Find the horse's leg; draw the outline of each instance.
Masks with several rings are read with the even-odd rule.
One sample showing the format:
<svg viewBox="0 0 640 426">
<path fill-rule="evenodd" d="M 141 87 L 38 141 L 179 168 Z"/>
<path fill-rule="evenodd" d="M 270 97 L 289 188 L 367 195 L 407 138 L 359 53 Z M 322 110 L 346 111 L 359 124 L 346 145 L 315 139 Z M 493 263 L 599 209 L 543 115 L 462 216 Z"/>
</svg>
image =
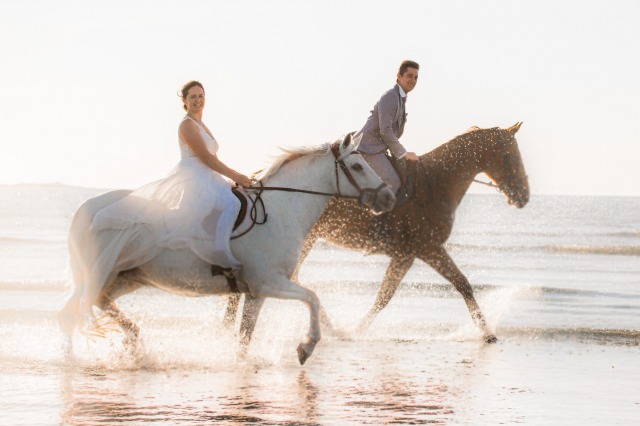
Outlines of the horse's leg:
<svg viewBox="0 0 640 426">
<path fill-rule="evenodd" d="M 80 286 L 76 285 L 71 296 L 70 296 L 59 314 L 58 319 L 60 328 L 63 334 L 64 340 L 63 347 L 67 357 L 72 357 L 73 353 L 73 332 L 77 324 L 77 316 L 79 311 L 82 294 L 83 289 Z"/>
<path fill-rule="evenodd" d="M 234 326 L 236 319 L 240 301 L 241 295 L 240 293 L 232 293 L 228 295 L 227 306 L 224 317 L 223 322 L 223 326 L 228 329 L 230 329 Z"/>
<path fill-rule="evenodd" d="M 411 256 L 405 256 L 399 257 L 392 257 L 381 286 L 376 297 L 376 301 L 369 311 L 360 323 L 358 327 L 358 332 L 364 332 L 370 325 L 380 311 L 385 308 L 395 293 L 402 279 L 413 264 L 415 257 Z"/>
<path fill-rule="evenodd" d="M 59 324 L 65 338 L 65 349 L 67 356 L 71 356 L 73 352 L 72 337 L 74 329 L 78 326 L 78 316 L 81 309 L 82 299 L 85 294 L 86 283 L 91 282 L 86 277 L 84 267 L 79 263 L 78 258 L 72 255 L 72 276 L 74 288 L 72 294 L 69 298 L 60 312 L 58 318 Z M 114 281 L 117 274 L 113 273 L 106 278 L 108 282 Z M 90 325 L 90 323 L 86 323 L 85 326 Z M 88 321 L 85 317 L 84 321 Z"/>
<path fill-rule="evenodd" d="M 118 324 L 125 334 L 124 344 L 131 347 L 133 350 L 137 349 L 139 338 L 139 327 L 122 312 L 115 303 L 118 298 L 139 289 L 143 284 L 134 280 L 126 278 L 126 276 L 120 275 L 101 291 L 100 295 L 96 304 L 103 312 L 113 318 Z"/>
<path fill-rule="evenodd" d="M 304 242 L 298 263 L 291 277 L 292 281 L 299 284 L 299 272 L 302 264 L 317 241 L 319 237 L 319 231 L 315 226 L 308 234 Z M 329 334 L 334 335 L 336 331 L 326 311 L 322 305 L 320 305 L 320 320 L 322 325 Z"/>
<path fill-rule="evenodd" d="M 259 298 L 246 294 L 244 303 L 240 329 L 240 341 L 241 345 L 240 352 L 241 357 L 245 355 L 253 334 L 260 312 L 266 298 Z"/>
<path fill-rule="evenodd" d="M 312 249 L 318 238 L 318 233 L 313 229 L 307 236 L 304 242 L 298 263 L 291 277 L 292 282 L 299 284 L 298 275 L 302 264 Z M 228 304 L 224 319 L 224 323 L 225 327 L 230 328 L 235 322 L 240 299 L 240 294 L 233 294 L 228 297 Z M 320 305 L 320 320 L 322 325 L 328 333 L 332 335 L 335 334 L 335 329 L 326 311 L 322 305 Z"/>
<path fill-rule="evenodd" d="M 299 300 L 308 305 L 310 316 L 310 324 L 308 332 L 304 339 L 298 346 L 297 351 L 299 360 L 301 365 L 310 357 L 316 345 L 321 340 L 320 320 L 320 302 L 318 297 L 314 292 L 299 285 L 293 282 L 284 276 L 276 276 L 266 282 L 264 278 L 255 280 L 262 283 L 262 285 L 252 287 L 258 292 L 257 297 L 272 297 L 280 299 L 293 300 Z"/>
<path fill-rule="evenodd" d="M 230 329 L 235 323 L 241 297 L 241 294 L 234 293 L 229 295 L 223 323 L 225 328 Z M 308 235 L 304 242 L 299 261 L 291 277 L 292 282 L 299 283 L 298 276 L 300 268 L 302 264 L 313 247 L 318 238 L 317 234 L 312 230 Z M 331 322 L 323 307 L 321 307 L 321 317 L 322 325 L 326 327 L 329 332 L 333 332 L 334 330 Z"/>
<path fill-rule="evenodd" d="M 497 339 L 493 332 L 489 330 L 484 317 L 474 296 L 472 288 L 467 278 L 463 275 L 449 255 L 443 247 L 439 247 L 438 249 L 420 256 L 420 259 L 429 265 L 451 283 L 462 296 L 468 308 L 474 322 L 482 331 L 484 335 L 484 340 L 489 343 L 495 343 Z"/>
</svg>

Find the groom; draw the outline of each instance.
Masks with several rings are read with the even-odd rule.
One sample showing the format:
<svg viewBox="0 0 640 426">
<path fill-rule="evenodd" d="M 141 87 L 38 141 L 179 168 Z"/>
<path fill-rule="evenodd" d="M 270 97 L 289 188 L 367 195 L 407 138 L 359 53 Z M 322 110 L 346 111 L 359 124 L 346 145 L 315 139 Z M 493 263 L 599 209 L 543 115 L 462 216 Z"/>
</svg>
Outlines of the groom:
<svg viewBox="0 0 640 426">
<path fill-rule="evenodd" d="M 414 89 L 418 81 L 419 64 L 413 61 L 405 60 L 400 65 L 395 86 L 382 95 L 372 111 L 364 126 L 356 135 L 363 135 L 358 149 L 366 160 L 383 180 L 390 186 L 395 195 L 401 187 L 401 180 L 386 154 L 387 149 L 395 159 L 405 159 L 418 160 L 415 152 L 407 152 L 398 139 L 402 136 L 407 117 L 405 106 L 408 93 Z"/>
</svg>

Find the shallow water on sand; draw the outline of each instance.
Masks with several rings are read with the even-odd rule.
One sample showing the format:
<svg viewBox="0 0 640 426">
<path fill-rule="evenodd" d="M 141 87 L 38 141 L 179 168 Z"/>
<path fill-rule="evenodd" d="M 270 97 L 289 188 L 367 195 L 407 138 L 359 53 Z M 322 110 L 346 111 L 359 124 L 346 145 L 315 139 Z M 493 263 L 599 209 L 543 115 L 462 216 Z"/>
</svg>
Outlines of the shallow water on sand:
<svg viewBox="0 0 640 426">
<path fill-rule="evenodd" d="M 448 250 L 472 283 L 488 322 L 499 337 L 498 344 L 484 345 L 459 294 L 424 264 L 416 262 L 393 299 L 365 334 L 354 331 L 372 303 L 388 262 L 384 257 L 348 252 L 323 244 L 318 245 L 302 269 L 301 280 L 317 292 L 340 335 L 324 335 L 312 357 L 301 368 L 294 350 L 308 327 L 308 311 L 299 303 L 267 300 L 246 358 L 238 358 L 237 330 L 226 331 L 221 325 L 225 306 L 224 298 L 184 298 L 146 288 L 119 300 L 120 307 L 140 325 L 143 345 L 135 356 L 124 350 L 121 332 L 92 339 L 76 334 L 72 359 L 65 355 L 55 315 L 65 301 L 66 231 L 76 204 L 99 191 L 80 188 L 15 186 L 0 188 L 0 425 L 51 425 L 144 424 L 191 425 L 226 424 L 318 425 L 373 424 L 637 424 L 640 409 L 640 199 L 534 197 L 525 210 L 510 209 L 499 196 L 468 196 L 461 207 Z"/>
<path fill-rule="evenodd" d="M 347 302 L 333 303 L 333 297 L 326 297 L 328 312 L 344 336 L 325 336 L 305 366 L 299 367 L 294 349 L 306 330 L 306 310 L 291 302 L 267 301 L 246 359 L 237 358 L 237 334 L 221 327 L 224 300 L 217 298 L 191 299 L 171 296 L 148 289 L 122 300 L 121 307 L 140 324 L 144 344 L 136 357 L 124 351 L 120 332 L 94 341 L 76 335 L 74 358 L 65 357 L 53 310 L 45 308 L 62 302 L 63 293 L 17 294 L 13 301 L 39 299 L 41 304 L 30 302 L 31 309 L 2 310 L 0 362 L 0 424 L 14 425 L 169 424 L 457 424 L 634 424 L 640 413 L 640 331 L 538 326 L 498 325 L 494 322 L 514 300 L 512 295 L 485 294 L 480 300 L 501 340 L 495 345 L 484 344 L 460 301 L 454 298 L 420 297 L 404 292 L 364 335 L 353 332 L 360 316 L 350 313 L 350 305 L 362 311 L 372 294 L 352 294 Z"/>
<path fill-rule="evenodd" d="M 86 354 L 70 364 L 57 355 L 3 357 L 0 393 L 0 423 L 37 425 L 144 424 L 418 424 L 635 424 L 640 409 L 638 361 L 638 346 L 604 344 L 572 338 L 541 338 L 508 335 L 495 345 L 486 345 L 474 339 L 460 340 L 447 335 L 418 339 L 392 339 L 370 336 L 354 339 L 325 339 L 306 366 L 297 366 L 294 353 L 295 341 L 287 341 L 285 352 L 263 337 L 252 345 L 252 355 L 245 361 L 236 361 L 230 349 L 236 346 L 231 336 L 215 336 L 201 331 L 189 331 L 185 339 L 168 345 L 165 332 L 147 339 L 147 353 L 137 360 L 122 355 L 116 343 L 90 350 L 100 361 Z"/>
</svg>

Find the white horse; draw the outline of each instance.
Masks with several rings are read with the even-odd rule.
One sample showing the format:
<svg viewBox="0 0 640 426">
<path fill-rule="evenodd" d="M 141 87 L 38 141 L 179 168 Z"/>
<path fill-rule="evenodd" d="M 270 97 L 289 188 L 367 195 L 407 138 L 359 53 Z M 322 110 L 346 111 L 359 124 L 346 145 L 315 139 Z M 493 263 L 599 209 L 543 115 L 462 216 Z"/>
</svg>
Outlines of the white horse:
<svg viewBox="0 0 640 426">
<path fill-rule="evenodd" d="M 315 195 L 303 192 L 318 192 L 359 199 L 361 203 L 377 213 L 391 210 L 395 202 L 394 194 L 376 174 L 362 157 L 356 150 L 359 139 L 354 141 L 349 134 L 343 141 L 312 148 L 290 149 L 257 179 L 267 186 L 276 189 L 286 187 L 304 190 L 300 193 L 277 190 L 265 190 L 261 196 L 269 219 L 263 225 L 253 226 L 251 218 L 247 216 L 238 231 L 251 229 L 247 234 L 231 241 L 231 250 L 243 265 L 234 275 L 240 291 L 246 294 L 241 330 L 243 351 L 249 343 L 264 297 L 299 300 L 307 304 L 310 312 L 310 325 L 307 335 L 297 348 L 300 364 L 304 363 L 312 353 L 321 336 L 319 320 L 320 303 L 316 293 L 289 280 L 298 262 L 305 237 L 319 218 L 331 196 Z M 70 228 L 69 243 L 73 291 L 60 315 L 60 323 L 71 350 L 71 335 L 83 316 L 93 317 L 92 306 L 96 306 L 116 321 L 126 334 L 125 342 L 136 346 L 140 329 L 118 309 L 115 303 L 117 298 L 145 286 L 151 286 L 179 295 L 197 296 L 227 294 L 233 290 L 224 275 L 212 275 L 212 267 L 188 249 L 174 250 L 164 248 L 152 259 L 129 270 L 101 271 L 106 280 L 96 283 L 85 276 L 87 259 L 95 259 L 89 229 L 96 212 L 128 195 L 131 191 L 113 191 L 88 200 L 79 207 Z M 84 305 L 90 310 L 81 312 Z"/>
</svg>

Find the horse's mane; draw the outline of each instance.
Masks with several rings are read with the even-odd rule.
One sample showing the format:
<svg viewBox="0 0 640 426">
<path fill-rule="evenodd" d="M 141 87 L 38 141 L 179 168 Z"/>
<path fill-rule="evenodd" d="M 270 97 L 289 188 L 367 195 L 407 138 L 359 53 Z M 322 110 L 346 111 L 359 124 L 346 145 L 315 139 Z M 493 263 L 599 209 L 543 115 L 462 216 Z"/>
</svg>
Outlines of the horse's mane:
<svg viewBox="0 0 640 426">
<path fill-rule="evenodd" d="M 485 128 L 481 128 L 477 126 L 472 126 L 467 129 L 467 130 L 453 138 L 451 141 L 456 140 L 457 140 L 462 137 L 478 131 L 490 131 L 497 130 L 501 129 L 499 127 Z"/>
<path fill-rule="evenodd" d="M 257 180 L 263 180 L 273 175 L 285 164 L 303 156 L 308 155 L 326 155 L 331 149 L 331 143 L 326 143 L 319 146 L 294 147 L 280 148 L 283 154 L 275 159 L 271 166 L 267 168 L 254 173 L 252 177 Z"/>
<path fill-rule="evenodd" d="M 466 130 L 462 133 L 457 135 L 445 143 L 444 143 L 440 146 L 443 146 L 455 141 L 459 141 L 463 140 L 464 137 L 470 135 L 475 132 L 479 131 L 484 130 L 486 130 L 477 126 L 471 126 Z"/>
<path fill-rule="evenodd" d="M 430 158 L 435 158 L 434 156 L 440 155 L 445 151 L 460 149 L 468 149 L 474 145 L 468 145 L 473 141 L 479 138 L 485 138 L 489 136 L 491 132 L 501 129 L 499 127 L 483 128 L 476 126 L 471 126 L 465 131 L 423 155 L 427 156 Z"/>
</svg>

